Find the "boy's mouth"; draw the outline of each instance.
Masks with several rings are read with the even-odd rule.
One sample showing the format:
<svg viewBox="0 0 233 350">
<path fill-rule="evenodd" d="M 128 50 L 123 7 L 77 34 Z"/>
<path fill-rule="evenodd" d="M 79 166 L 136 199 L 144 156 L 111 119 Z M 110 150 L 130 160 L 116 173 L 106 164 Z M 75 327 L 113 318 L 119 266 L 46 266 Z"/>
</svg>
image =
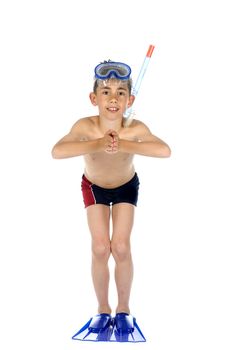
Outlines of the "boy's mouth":
<svg viewBox="0 0 233 350">
<path fill-rule="evenodd" d="M 114 107 L 108 107 L 107 110 L 111 112 L 117 112 L 119 109 L 120 108 Z"/>
</svg>

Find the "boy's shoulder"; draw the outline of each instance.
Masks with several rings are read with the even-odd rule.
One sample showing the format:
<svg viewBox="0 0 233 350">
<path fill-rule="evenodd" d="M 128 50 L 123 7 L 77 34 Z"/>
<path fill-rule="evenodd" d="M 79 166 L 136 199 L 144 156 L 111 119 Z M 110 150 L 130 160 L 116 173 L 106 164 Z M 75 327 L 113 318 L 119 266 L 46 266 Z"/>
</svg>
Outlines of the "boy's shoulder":
<svg viewBox="0 0 233 350">
<path fill-rule="evenodd" d="M 82 140 L 85 140 L 88 136 L 95 126 L 96 125 L 98 116 L 89 116 L 91 117 L 86 117 L 78 119 L 72 126 L 69 134 L 76 138 L 82 138 Z"/>
<path fill-rule="evenodd" d="M 143 122 L 142 121 L 137 119 L 133 119 L 130 125 L 129 124 L 129 128 L 133 128 L 132 129 L 134 128 L 140 130 L 144 130 L 148 129 L 147 125 Z"/>
<path fill-rule="evenodd" d="M 137 119 L 133 119 L 130 125 L 124 129 L 129 129 L 125 131 L 127 135 L 134 137 L 138 140 L 145 140 L 149 138 L 147 137 L 151 138 L 152 134 L 149 127 L 143 122 L 142 121 Z"/>
<path fill-rule="evenodd" d="M 81 127 L 86 128 L 84 127 L 89 127 L 91 125 L 95 125 L 97 121 L 98 116 L 90 116 L 88 117 L 84 117 L 77 120 L 74 124 L 72 128 L 73 129 L 79 128 Z"/>
</svg>

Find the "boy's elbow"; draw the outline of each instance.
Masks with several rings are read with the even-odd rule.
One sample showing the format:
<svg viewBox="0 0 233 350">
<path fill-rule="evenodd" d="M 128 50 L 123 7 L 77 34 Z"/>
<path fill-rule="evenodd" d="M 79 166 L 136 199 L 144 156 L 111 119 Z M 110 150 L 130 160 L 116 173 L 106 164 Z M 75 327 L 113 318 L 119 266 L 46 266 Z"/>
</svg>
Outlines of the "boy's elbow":
<svg viewBox="0 0 233 350">
<path fill-rule="evenodd" d="M 160 153 L 159 157 L 163 158 L 167 158 L 171 156 L 171 151 L 170 147 L 166 144 L 162 145 L 161 145 L 160 151 L 159 153 Z"/>
<path fill-rule="evenodd" d="M 164 149 L 163 153 L 164 151 L 164 157 L 168 158 L 169 157 L 171 156 L 171 150 L 169 146 L 167 145 L 165 145 Z"/>
<path fill-rule="evenodd" d="M 62 158 L 58 148 L 56 145 L 52 148 L 51 154 L 52 156 L 52 158 L 57 159 L 61 159 Z"/>
</svg>

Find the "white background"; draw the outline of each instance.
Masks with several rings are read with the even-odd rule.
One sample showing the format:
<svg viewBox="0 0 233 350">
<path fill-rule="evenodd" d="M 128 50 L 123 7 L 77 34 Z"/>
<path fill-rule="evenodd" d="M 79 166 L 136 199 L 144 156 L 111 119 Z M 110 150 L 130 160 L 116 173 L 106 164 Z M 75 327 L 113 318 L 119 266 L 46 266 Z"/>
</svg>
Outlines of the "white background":
<svg viewBox="0 0 233 350">
<path fill-rule="evenodd" d="M 229 1 L 186 0 L 134 1 L 55 1 L 51 0 L 29 1 L 1 1 L 0 9 L 1 61 L 0 91 L 1 211 L 1 237 L 0 246 L 1 286 L 0 291 L 1 349 L 55 349 L 132 348 L 165 350 L 220 349 L 233 349 L 232 331 L 233 327 L 232 246 L 232 149 L 232 95 L 233 81 L 232 12 Z M 81 117 L 98 113 L 89 102 L 88 95 L 92 88 L 94 66 L 104 59 L 124 61 L 131 65 L 134 78 L 138 73 L 149 43 L 156 46 L 135 105 L 138 118 L 144 121 L 153 133 L 165 140 L 172 147 L 172 157 L 168 159 L 136 158 L 134 162 L 142 184 L 132 240 L 135 268 L 135 276 L 132 293 L 131 310 L 149 341 L 144 344 L 111 344 L 83 343 L 72 341 L 71 337 L 97 310 L 90 275 L 90 240 L 80 190 L 80 181 L 83 170 L 83 159 L 57 160 L 51 158 L 51 148 L 56 141 L 68 132 L 73 123 Z M 113 309 L 116 303 L 113 279 L 110 290 Z"/>
</svg>

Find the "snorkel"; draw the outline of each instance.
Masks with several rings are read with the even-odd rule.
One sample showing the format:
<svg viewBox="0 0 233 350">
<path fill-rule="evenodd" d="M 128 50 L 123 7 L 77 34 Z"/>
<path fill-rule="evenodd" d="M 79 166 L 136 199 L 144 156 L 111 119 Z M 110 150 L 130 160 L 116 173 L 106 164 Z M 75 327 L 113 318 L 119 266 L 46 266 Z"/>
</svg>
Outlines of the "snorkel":
<svg viewBox="0 0 233 350">
<path fill-rule="evenodd" d="M 151 45 L 150 45 L 148 49 L 147 53 L 140 70 L 138 77 L 134 86 L 132 90 L 132 95 L 134 95 L 136 97 L 138 93 L 140 87 L 145 73 L 149 63 L 151 57 L 155 46 Z M 135 113 L 132 107 L 131 107 L 126 110 L 125 115 L 126 119 L 125 120 L 124 126 L 127 127 L 131 124 L 132 120 L 134 119 Z"/>
</svg>

